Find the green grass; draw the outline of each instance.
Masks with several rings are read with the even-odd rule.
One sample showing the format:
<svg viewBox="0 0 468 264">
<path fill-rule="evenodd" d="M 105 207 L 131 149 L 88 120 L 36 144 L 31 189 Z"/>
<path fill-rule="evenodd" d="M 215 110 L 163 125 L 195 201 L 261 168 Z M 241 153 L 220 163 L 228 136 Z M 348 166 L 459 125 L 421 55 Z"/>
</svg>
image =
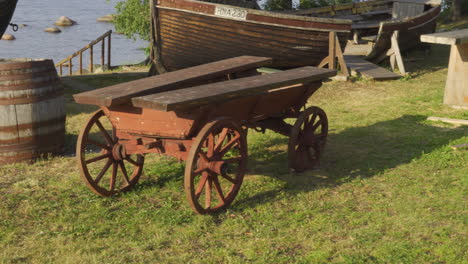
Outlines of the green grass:
<svg viewBox="0 0 468 264">
<path fill-rule="evenodd" d="M 215 215 L 199 216 L 191 212 L 183 190 L 183 165 L 169 158 L 147 155 L 143 178 L 133 191 L 112 198 L 97 197 L 82 183 L 73 154 L 74 145 L 79 130 L 94 107 L 75 105 L 71 99 L 72 90 L 67 93 L 67 156 L 43 160 L 31 165 L 17 164 L 0 167 L 0 263 L 467 263 L 467 217 L 466 210 L 468 150 L 453 151 L 449 146 L 468 142 L 468 127 L 426 121 L 427 116 L 436 116 L 468 119 L 468 111 L 453 109 L 442 104 L 448 49 L 443 46 L 434 46 L 431 57 L 414 52 L 410 56 L 423 59 L 407 65 L 412 74 L 411 78 L 389 82 L 328 82 L 310 99 L 309 104 L 322 107 L 329 116 L 330 132 L 326 151 L 318 169 L 300 174 L 290 173 L 287 168 L 287 138 L 271 132 L 262 134 L 249 131 L 249 170 L 239 195 L 228 210 Z M 100 76 L 85 81 L 93 85 L 108 85 L 125 80 Z"/>
</svg>

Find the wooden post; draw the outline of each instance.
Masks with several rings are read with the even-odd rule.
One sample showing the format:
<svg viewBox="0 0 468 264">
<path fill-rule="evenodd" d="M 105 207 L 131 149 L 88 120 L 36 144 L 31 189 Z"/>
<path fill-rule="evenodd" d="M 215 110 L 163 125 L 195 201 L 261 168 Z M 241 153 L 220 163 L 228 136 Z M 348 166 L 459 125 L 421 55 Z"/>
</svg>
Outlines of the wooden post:
<svg viewBox="0 0 468 264">
<path fill-rule="evenodd" d="M 71 77 L 72 73 L 72 60 L 71 57 L 68 64 L 69 68 L 69 74 Z"/>
<path fill-rule="evenodd" d="M 81 76 L 83 74 L 82 59 L 83 59 L 82 52 L 80 52 L 79 55 L 79 69 L 80 67 L 79 72 Z"/>
<path fill-rule="evenodd" d="M 329 69 L 331 69 L 335 70 L 336 68 L 336 60 L 335 62 L 336 56 L 336 33 L 334 32 L 330 32 L 329 35 Z"/>
<path fill-rule="evenodd" d="M 444 97 L 444 104 L 464 107 L 464 108 L 468 109 L 468 42 L 463 44 L 455 45 L 451 45 L 450 55 L 446 85 Z"/>
<path fill-rule="evenodd" d="M 105 60 L 104 62 L 105 54 L 105 40 L 104 38 L 101 42 L 101 64 L 102 70 L 104 70 L 104 66 Z"/>
<path fill-rule="evenodd" d="M 340 66 L 342 73 L 349 78 L 350 74 L 346 64 L 344 57 L 337 34 L 334 32 L 330 32 L 329 35 L 329 55 L 319 63 L 318 67 L 321 67 L 319 68 L 325 67 L 328 63 L 328 68 L 331 69 L 336 70 L 337 68 L 336 61 L 338 58 L 338 62 Z"/>
<path fill-rule="evenodd" d="M 393 52 L 393 55 L 390 56 L 394 56 L 393 61 L 395 61 L 395 59 L 399 69 L 399 71 L 404 75 L 406 75 L 406 71 L 404 65 L 401 53 L 399 47 L 398 40 L 399 36 L 399 32 L 397 29 L 393 34 L 391 38 L 391 48 Z M 390 58 L 392 64 L 392 57 L 391 59 Z M 394 66 L 391 68 L 394 69 Z M 393 66 L 395 63 L 393 62 Z"/>
<path fill-rule="evenodd" d="M 63 68 L 62 70 L 63 66 L 63 64 L 60 64 L 59 69 L 60 76 L 62 76 L 63 72 Z"/>
<path fill-rule="evenodd" d="M 449 62 L 447 78 L 444 97 L 444 104 L 450 105 L 457 108 L 468 109 L 468 29 L 462 29 L 453 31 L 423 35 L 421 35 L 421 41 L 431 43 L 451 45 L 450 57 Z"/>
<path fill-rule="evenodd" d="M 107 62 L 107 66 L 110 71 L 111 63 L 111 33 L 113 32 L 110 32 L 108 36 L 108 45 L 107 56 L 108 54 Z"/>
<path fill-rule="evenodd" d="M 93 62 L 94 64 L 93 59 L 93 46 L 91 46 L 90 49 L 90 64 L 89 69 L 90 73 L 93 73 L 93 66 L 94 68 Z"/>
</svg>

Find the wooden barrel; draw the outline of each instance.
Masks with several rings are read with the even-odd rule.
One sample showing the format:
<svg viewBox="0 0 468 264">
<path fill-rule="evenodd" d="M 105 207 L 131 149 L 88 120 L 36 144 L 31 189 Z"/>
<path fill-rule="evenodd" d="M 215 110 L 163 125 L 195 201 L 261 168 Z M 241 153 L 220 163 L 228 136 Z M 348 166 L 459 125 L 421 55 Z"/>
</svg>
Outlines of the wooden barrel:
<svg viewBox="0 0 468 264">
<path fill-rule="evenodd" d="M 16 60 L 0 60 L 0 164 L 4 164 L 35 159 L 50 154 L 57 154 L 63 150 L 65 127 L 65 115 L 63 89 L 52 60 L 14 59 Z"/>
</svg>

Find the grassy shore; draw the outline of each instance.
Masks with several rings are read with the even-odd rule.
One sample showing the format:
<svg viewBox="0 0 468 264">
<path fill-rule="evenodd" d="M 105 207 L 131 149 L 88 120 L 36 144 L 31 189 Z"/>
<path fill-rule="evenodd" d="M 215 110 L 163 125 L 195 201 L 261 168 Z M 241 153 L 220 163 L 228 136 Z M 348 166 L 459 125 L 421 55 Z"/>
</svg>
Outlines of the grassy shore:
<svg viewBox="0 0 468 264">
<path fill-rule="evenodd" d="M 328 114 L 330 126 L 327 148 L 318 169 L 300 174 L 290 173 L 287 168 L 287 138 L 274 133 L 249 132 L 249 171 L 238 197 L 227 211 L 214 215 L 200 216 L 192 213 L 183 193 L 183 165 L 169 158 L 148 155 L 145 164 L 144 175 L 135 189 L 118 197 L 108 198 L 96 197 L 81 181 L 73 152 L 77 135 L 86 118 L 96 108 L 73 103 L 71 95 L 79 91 L 68 86 L 66 97 L 67 109 L 66 155 L 40 161 L 32 165 L 17 164 L 0 167 L 0 263 L 287 263 L 467 263 L 467 229 L 466 198 L 467 190 L 468 150 L 451 150 L 453 144 L 468 143 L 468 127 L 425 120 L 430 116 L 468 119 L 468 111 L 451 108 L 442 104 L 447 69 L 448 47 L 435 45 L 432 54 L 412 53 L 407 67 L 412 73 L 412 77 L 390 82 L 375 82 L 360 80 L 353 82 L 328 82 L 311 98 L 308 104 L 322 107 Z M 136 78 L 123 75 L 98 75 L 79 80 L 90 86 L 99 87 Z"/>
</svg>

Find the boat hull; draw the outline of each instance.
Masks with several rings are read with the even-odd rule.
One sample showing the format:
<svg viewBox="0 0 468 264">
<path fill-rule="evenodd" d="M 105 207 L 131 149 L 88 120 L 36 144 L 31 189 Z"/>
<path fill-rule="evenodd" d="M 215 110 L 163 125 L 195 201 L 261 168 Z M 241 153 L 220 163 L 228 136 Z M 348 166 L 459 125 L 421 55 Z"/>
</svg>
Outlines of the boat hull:
<svg viewBox="0 0 468 264">
<path fill-rule="evenodd" d="M 13 15 L 15 8 L 16 8 L 17 0 L 0 0 L 0 40 L 7 28 Z"/>
<path fill-rule="evenodd" d="M 379 62 L 380 60 L 391 46 L 391 39 L 393 32 L 397 31 L 399 32 L 398 45 L 401 51 L 409 50 L 418 46 L 421 45 L 420 36 L 423 34 L 429 34 L 435 32 L 436 24 L 436 20 L 440 14 L 441 8 L 439 5 L 416 17 L 394 22 L 382 22 L 378 34 L 377 39 L 371 52 L 367 55 L 366 59 L 376 62 Z"/>
<path fill-rule="evenodd" d="M 323 20 L 311 19 L 300 17 L 296 19 L 292 16 L 270 16 L 270 12 L 247 9 L 239 9 L 247 12 L 244 19 L 231 19 L 215 16 L 217 6 L 225 6 L 194 1 L 176 0 L 162 1 L 157 5 L 158 33 L 160 58 L 165 68 L 170 71 L 243 55 L 249 55 L 270 57 L 274 59 L 272 67 L 281 68 L 288 68 L 309 65 L 317 65 L 328 55 L 329 37 L 329 31 L 336 31 L 343 48 L 351 31 L 351 23 L 346 21 L 339 23 L 335 23 L 329 19 Z"/>
</svg>

